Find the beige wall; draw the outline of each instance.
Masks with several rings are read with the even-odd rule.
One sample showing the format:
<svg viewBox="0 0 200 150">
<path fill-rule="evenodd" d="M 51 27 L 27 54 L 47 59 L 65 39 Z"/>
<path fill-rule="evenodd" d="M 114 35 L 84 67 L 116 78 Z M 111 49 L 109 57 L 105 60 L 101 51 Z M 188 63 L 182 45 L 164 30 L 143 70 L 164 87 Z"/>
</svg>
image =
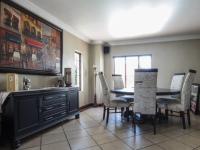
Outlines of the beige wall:
<svg viewBox="0 0 200 150">
<path fill-rule="evenodd" d="M 74 68 L 74 56 L 74 52 L 77 51 L 81 52 L 82 56 L 82 65 L 83 71 L 82 69 L 83 79 L 83 83 L 82 92 L 81 90 L 79 96 L 80 102 L 80 106 L 86 105 L 86 104 L 90 103 L 89 92 L 89 80 L 88 82 L 89 76 L 89 70 L 88 72 L 89 60 L 88 56 L 89 50 L 89 45 L 76 37 L 64 31 L 63 36 L 63 68 L 70 67 L 70 68 Z M 31 79 L 32 84 L 32 88 L 37 89 L 37 88 L 53 86 L 55 85 L 57 77 L 55 76 L 49 76 L 29 75 L 19 75 L 19 89 L 21 89 L 23 88 L 22 83 L 23 76 L 26 76 Z M 0 74 L 0 90 L 6 90 L 6 78 L 5 74 Z M 73 83 L 74 85 L 74 69 L 72 70 Z"/>
<path fill-rule="evenodd" d="M 90 45 L 89 54 L 90 52 L 89 57 L 90 55 L 89 60 L 89 64 L 90 80 L 90 99 L 91 99 L 93 103 L 94 101 L 94 72 L 93 65 L 96 65 L 97 69 L 96 71 L 98 72 L 100 71 L 104 71 L 104 56 L 102 50 L 102 46 L 99 44 L 96 45 Z M 102 103 L 102 90 L 100 82 L 98 76 L 96 76 L 96 93 L 97 103 L 100 104 Z"/>
<path fill-rule="evenodd" d="M 110 54 L 106 55 L 105 55 L 104 59 L 105 63 L 104 62 L 105 68 L 105 74 L 111 86 L 112 84 L 111 74 L 114 73 L 113 60 L 113 56 L 135 55 L 152 54 L 152 67 L 158 68 L 159 69 L 158 78 L 158 87 L 167 88 L 170 86 L 171 78 L 173 74 L 173 73 L 182 72 L 187 72 L 189 68 L 196 69 L 198 73 L 197 74 L 195 83 L 196 82 L 200 82 L 200 40 L 186 40 L 186 41 L 164 42 L 147 44 L 127 45 L 116 46 L 112 46 Z"/>
</svg>

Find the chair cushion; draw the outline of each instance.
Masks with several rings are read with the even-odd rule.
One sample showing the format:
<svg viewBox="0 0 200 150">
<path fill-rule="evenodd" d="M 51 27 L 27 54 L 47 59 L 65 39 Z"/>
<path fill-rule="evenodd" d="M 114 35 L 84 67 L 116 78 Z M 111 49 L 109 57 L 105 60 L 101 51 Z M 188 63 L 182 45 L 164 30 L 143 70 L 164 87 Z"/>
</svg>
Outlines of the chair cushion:
<svg viewBox="0 0 200 150">
<path fill-rule="evenodd" d="M 110 103 L 108 107 L 129 107 L 130 103 L 129 105 L 129 101 L 128 103 L 127 100 L 122 98 L 116 97 L 112 99 L 111 99 Z"/>
<path fill-rule="evenodd" d="M 159 99 L 157 99 L 157 104 L 159 108 L 164 108 L 169 110 L 180 111 L 184 111 L 183 105 L 181 103 L 180 99 L 177 99 L 173 97 L 169 96 L 164 96 L 166 97 L 159 97 Z"/>
<path fill-rule="evenodd" d="M 180 100 L 174 97 L 170 96 L 157 96 L 156 98 L 158 99 L 156 101 L 159 108 L 163 108 L 167 109 L 168 105 L 172 103 L 172 104 L 176 103 L 180 103 Z"/>
</svg>

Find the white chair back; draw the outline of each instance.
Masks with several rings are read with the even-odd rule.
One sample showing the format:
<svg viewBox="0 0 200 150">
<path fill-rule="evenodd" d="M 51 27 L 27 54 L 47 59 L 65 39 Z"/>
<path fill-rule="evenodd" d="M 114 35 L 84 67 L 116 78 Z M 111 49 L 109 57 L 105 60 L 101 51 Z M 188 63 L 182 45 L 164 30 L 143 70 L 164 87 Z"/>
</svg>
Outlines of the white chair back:
<svg viewBox="0 0 200 150">
<path fill-rule="evenodd" d="M 102 88 L 103 96 L 103 102 L 105 105 L 109 105 L 110 103 L 110 90 L 107 83 L 103 74 L 103 72 L 100 72 L 98 73 Z"/>
<path fill-rule="evenodd" d="M 118 74 L 113 74 L 112 76 L 114 83 L 114 89 L 120 89 L 124 88 L 124 83 L 122 77 L 122 75 Z"/>
<path fill-rule="evenodd" d="M 177 73 L 173 75 L 171 83 L 170 89 L 175 90 L 181 91 L 182 89 L 183 84 L 185 76 L 185 73 Z"/>
<path fill-rule="evenodd" d="M 190 102 L 191 94 L 192 84 L 195 78 L 196 72 L 195 70 L 189 70 L 189 72 L 188 72 L 184 81 L 183 86 L 181 93 L 181 103 L 183 107 L 183 110 L 186 111 L 188 109 L 190 109 Z"/>
<path fill-rule="evenodd" d="M 135 72 L 134 93 L 135 91 L 134 100 L 134 111 L 137 113 L 152 115 L 155 115 L 156 111 L 156 100 L 157 82 L 157 75 L 158 69 L 136 69 Z"/>
</svg>

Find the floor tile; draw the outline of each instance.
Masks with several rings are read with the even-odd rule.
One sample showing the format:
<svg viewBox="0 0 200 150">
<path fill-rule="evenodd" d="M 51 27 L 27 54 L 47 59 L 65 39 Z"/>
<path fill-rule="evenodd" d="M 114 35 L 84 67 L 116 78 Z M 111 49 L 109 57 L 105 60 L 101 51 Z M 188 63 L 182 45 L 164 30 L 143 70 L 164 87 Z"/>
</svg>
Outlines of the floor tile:
<svg viewBox="0 0 200 150">
<path fill-rule="evenodd" d="M 200 138 L 191 136 L 189 135 L 183 135 L 185 136 L 178 137 L 176 140 L 187 145 L 192 147 L 193 148 L 199 147 L 200 145 Z"/>
<path fill-rule="evenodd" d="M 86 131 L 82 129 L 83 130 L 71 131 L 67 131 L 69 132 L 65 131 L 65 132 L 67 136 L 68 139 L 79 138 L 87 136 L 89 136 L 89 135 Z"/>
<path fill-rule="evenodd" d="M 41 148 L 41 150 L 70 150 L 69 144 L 66 142 L 68 141 L 64 142 L 58 142 L 46 145 L 43 145 Z"/>
<path fill-rule="evenodd" d="M 115 137 L 112 133 L 105 133 L 101 134 L 93 135 L 92 138 L 100 145 L 106 143 L 112 142 L 117 140 L 119 138 Z"/>
<path fill-rule="evenodd" d="M 82 149 L 90 147 L 95 146 L 97 145 L 94 140 L 90 137 L 85 137 L 81 138 L 69 139 L 70 147 L 71 145 L 72 150 Z"/>
<path fill-rule="evenodd" d="M 141 150 L 164 150 L 162 148 L 156 145 L 151 145 L 153 146 L 146 147 Z"/>
<path fill-rule="evenodd" d="M 86 129 L 86 130 L 90 136 L 91 135 L 101 134 L 104 133 L 109 132 L 106 127 L 100 126 L 96 127 Z"/>
<path fill-rule="evenodd" d="M 83 149 L 81 150 L 100 150 L 102 149 L 98 146 L 94 146 L 92 147 L 91 147 Z"/>
<path fill-rule="evenodd" d="M 153 133 L 148 133 L 150 134 L 143 134 L 144 137 L 150 141 L 154 143 L 158 143 L 163 142 L 169 140 L 170 140 L 170 138 L 161 134 L 157 133 L 155 136 Z"/>
<path fill-rule="evenodd" d="M 40 147 L 31 147 L 33 148 L 23 149 L 26 150 L 40 150 Z"/>
<path fill-rule="evenodd" d="M 22 145 L 17 149 L 22 149 L 34 147 L 40 146 L 41 138 L 41 136 L 37 136 L 39 137 L 34 137 L 29 139 L 22 143 Z"/>
<path fill-rule="evenodd" d="M 146 139 L 142 136 L 138 135 L 138 136 L 131 137 L 123 139 L 123 141 L 131 147 L 131 148 L 138 149 L 146 147 L 152 145 L 153 143 Z"/>
<path fill-rule="evenodd" d="M 130 129 L 121 129 L 123 130 L 118 130 L 113 133 L 113 134 L 122 139 L 123 138 L 134 136 L 134 131 Z"/>
<path fill-rule="evenodd" d="M 42 145 L 53 143 L 57 142 L 66 141 L 67 140 L 64 134 L 65 133 L 58 133 L 60 134 L 56 134 L 44 135 L 42 137 Z"/>
<path fill-rule="evenodd" d="M 43 134 L 44 135 L 54 134 L 63 133 L 63 128 L 60 126 L 52 128 L 51 128 L 45 131 Z"/>
<path fill-rule="evenodd" d="M 196 131 L 189 133 L 189 135 L 199 138 L 200 138 L 200 130 L 196 130 Z"/>
<path fill-rule="evenodd" d="M 64 124 L 66 125 L 63 125 L 64 130 L 67 131 L 74 131 L 81 130 L 84 128 L 79 124 L 70 125 Z"/>
<path fill-rule="evenodd" d="M 109 143 L 101 145 L 100 145 L 103 150 L 131 150 L 131 148 L 127 145 L 121 141 L 119 140 L 117 141 L 116 141 Z"/>
<path fill-rule="evenodd" d="M 102 108 L 100 107 L 93 108 L 82 111 L 79 119 L 73 119 L 59 124 L 42 132 L 39 132 L 37 136 L 32 136 L 23 142 L 21 147 L 18 149 L 29 150 L 67 150 L 72 149 L 98 150 L 102 149 L 113 150 L 123 150 L 136 148 L 140 148 L 146 150 L 159 150 L 163 149 L 168 150 L 189 150 L 194 148 L 194 150 L 200 150 L 200 116 L 192 114 L 191 115 L 192 126 L 183 131 L 179 118 L 169 118 L 168 122 L 162 122 L 161 124 L 157 124 L 157 134 L 155 135 L 153 134 L 152 125 L 147 123 L 142 124 L 138 124 L 136 128 L 136 136 L 134 134 L 131 121 L 127 122 L 126 118 L 123 117 L 119 114 L 111 114 L 108 125 L 105 121 L 102 121 Z M 4 146 L 0 146 L 0 150 L 11 150 L 7 144 Z M 41 148 L 40 149 L 40 144 L 43 144 Z"/>
<path fill-rule="evenodd" d="M 168 141 L 161 143 L 158 144 L 159 146 L 166 150 L 192 150 L 192 148 L 182 143 L 178 142 L 174 140 L 169 140 L 171 141 Z"/>
<path fill-rule="evenodd" d="M 175 129 L 177 130 L 167 131 L 160 134 L 162 134 L 170 138 L 176 138 L 180 136 L 182 136 L 186 134 L 189 134 L 190 130 L 184 129 L 186 130 L 182 129 Z"/>
</svg>

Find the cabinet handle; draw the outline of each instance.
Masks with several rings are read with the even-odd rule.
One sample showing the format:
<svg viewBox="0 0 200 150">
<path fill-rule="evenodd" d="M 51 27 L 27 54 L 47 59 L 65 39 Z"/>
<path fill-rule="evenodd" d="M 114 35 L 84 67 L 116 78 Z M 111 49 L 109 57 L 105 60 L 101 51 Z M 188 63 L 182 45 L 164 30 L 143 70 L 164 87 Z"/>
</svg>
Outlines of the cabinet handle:
<svg viewBox="0 0 200 150">
<path fill-rule="evenodd" d="M 65 115 L 66 113 L 67 112 L 63 112 L 62 114 L 61 112 L 61 115 Z"/>
<path fill-rule="evenodd" d="M 48 117 L 50 118 L 45 118 L 45 122 L 46 121 L 53 119 L 55 117 Z"/>
<path fill-rule="evenodd" d="M 51 107 L 45 108 L 45 110 L 49 110 L 55 108 L 53 106 Z"/>
<path fill-rule="evenodd" d="M 60 104 L 60 106 L 65 106 L 65 104 Z"/>
</svg>

